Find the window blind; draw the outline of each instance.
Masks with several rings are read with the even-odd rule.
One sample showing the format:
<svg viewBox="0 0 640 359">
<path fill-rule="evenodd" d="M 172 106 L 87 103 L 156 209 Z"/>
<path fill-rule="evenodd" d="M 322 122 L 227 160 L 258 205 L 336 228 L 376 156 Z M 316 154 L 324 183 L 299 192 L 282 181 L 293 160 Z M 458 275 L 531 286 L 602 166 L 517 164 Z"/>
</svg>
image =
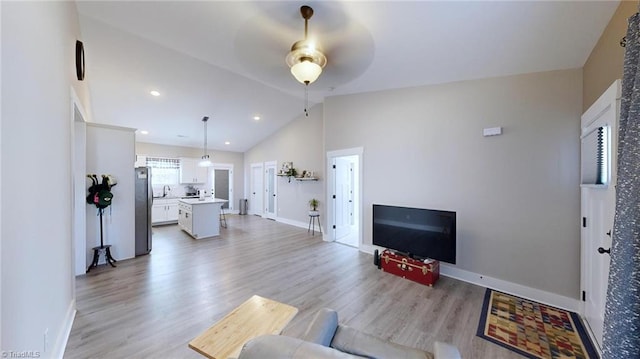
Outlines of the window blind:
<svg viewBox="0 0 640 359">
<path fill-rule="evenodd" d="M 581 184 L 593 184 L 597 185 L 606 184 L 608 180 L 608 175 L 609 165 L 608 161 L 609 155 L 609 140 L 608 127 L 601 126 L 595 129 L 582 138 L 581 145 Z"/>
<path fill-rule="evenodd" d="M 151 181 L 153 186 L 166 185 L 175 185 L 179 183 L 180 167 L 180 160 L 175 158 L 147 157 L 146 162 L 147 167 L 151 167 Z"/>
<path fill-rule="evenodd" d="M 153 168 L 172 169 L 180 169 L 180 163 L 179 159 L 170 158 L 154 157 L 147 157 L 146 161 L 146 165 Z"/>
</svg>

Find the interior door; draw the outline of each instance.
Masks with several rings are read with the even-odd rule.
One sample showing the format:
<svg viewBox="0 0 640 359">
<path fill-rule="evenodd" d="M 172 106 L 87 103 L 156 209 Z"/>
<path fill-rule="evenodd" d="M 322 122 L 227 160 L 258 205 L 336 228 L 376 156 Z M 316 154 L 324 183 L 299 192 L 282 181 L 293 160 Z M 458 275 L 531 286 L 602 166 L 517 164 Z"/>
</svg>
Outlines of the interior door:
<svg viewBox="0 0 640 359">
<path fill-rule="evenodd" d="M 265 190 L 265 197 L 264 202 L 265 206 L 264 217 L 270 219 L 276 219 L 277 207 L 277 185 L 276 176 L 277 172 L 276 167 L 276 162 L 266 162 L 265 165 L 265 179 L 266 183 Z"/>
<path fill-rule="evenodd" d="M 213 194 L 215 198 L 230 200 L 230 184 L 229 177 L 230 171 L 227 169 L 214 169 L 214 192 Z M 222 206 L 222 207 L 228 210 L 229 206 L 229 201 Z"/>
<path fill-rule="evenodd" d="M 338 157 L 334 159 L 335 181 L 335 198 L 334 202 L 335 230 L 335 240 L 339 240 L 350 233 L 352 206 L 352 192 L 351 163 L 347 158 Z"/>
<path fill-rule="evenodd" d="M 610 260 L 609 251 L 611 247 L 615 208 L 615 194 L 617 151 L 617 131 L 619 112 L 619 97 L 620 92 L 618 79 L 583 115 L 581 121 L 581 213 L 582 217 L 581 230 L 581 251 L 582 263 L 581 270 L 584 307 L 584 316 L 598 347 L 602 345 L 604 319 Z"/>
<path fill-rule="evenodd" d="M 212 190 L 212 196 L 215 198 L 224 199 L 229 201 L 223 205 L 223 209 L 233 210 L 234 206 L 233 173 L 234 164 L 225 163 L 214 163 L 210 171 L 209 180 L 208 184 Z"/>
<path fill-rule="evenodd" d="M 248 205 L 250 214 L 261 216 L 263 215 L 263 209 L 264 175 L 264 166 L 261 164 L 256 164 L 251 166 L 251 180 L 250 197 Z"/>
</svg>

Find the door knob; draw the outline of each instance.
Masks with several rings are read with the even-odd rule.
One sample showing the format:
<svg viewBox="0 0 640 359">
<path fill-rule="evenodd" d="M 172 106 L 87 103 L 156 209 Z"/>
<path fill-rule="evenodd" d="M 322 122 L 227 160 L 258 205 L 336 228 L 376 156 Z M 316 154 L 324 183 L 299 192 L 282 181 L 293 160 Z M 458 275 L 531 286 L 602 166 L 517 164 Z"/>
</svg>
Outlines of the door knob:
<svg viewBox="0 0 640 359">
<path fill-rule="evenodd" d="M 606 253 L 610 255 L 610 247 L 609 249 L 605 249 L 602 247 L 600 247 L 596 250 L 601 254 L 602 254 Z"/>
</svg>

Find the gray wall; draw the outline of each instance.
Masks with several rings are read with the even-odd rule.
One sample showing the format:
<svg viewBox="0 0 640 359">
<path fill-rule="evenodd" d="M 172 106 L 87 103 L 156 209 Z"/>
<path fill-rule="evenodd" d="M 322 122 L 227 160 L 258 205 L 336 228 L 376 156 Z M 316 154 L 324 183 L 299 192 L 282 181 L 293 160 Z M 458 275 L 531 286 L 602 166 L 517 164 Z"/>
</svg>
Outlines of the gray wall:
<svg viewBox="0 0 640 359">
<path fill-rule="evenodd" d="M 285 220 L 308 223 L 309 200 L 316 197 L 320 202 L 321 217 L 323 229 L 325 228 L 325 216 L 324 189 L 326 177 L 324 166 L 322 106 L 316 105 L 310 109 L 309 117 L 300 116 L 263 141 L 245 153 L 244 159 L 245 165 L 245 178 L 247 189 L 250 184 L 251 164 L 276 160 L 279 170 L 283 162 L 291 161 L 298 171 L 307 170 L 314 171 L 314 175 L 321 180 L 313 181 L 298 182 L 293 180 L 289 183 L 286 177 L 277 177 L 277 192 L 278 202 L 277 215 L 280 220 Z"/>
<path fill-rule="evenodd" d="M 91 77 L 89 71 L 85 82 L 75 80 L 75 42 L 80 36 L 76 11 L 74 2 L 1 2 L 2 49 L 1 178 L 1 268 L 1 329 L 0 350 L 39 351 L 42 358 L 61 357 L 74 310 L 74 292 L 72 228 L 73 209 L 72 204 L 72 118 L 70 88 L 74 88 L 85 109 L 90 110 L 86 83 Z M 44 348 L 44 332 L 48 331 L 48 348 Z"/>
<path fill-rule="evenodd" d="M 462 269 L 573 298 L 578 298 L 580 276 L 579 207 L 579 143 L 582 84 L 581 69 L 576 69 L 481 80 L 326 98 L 324 107 L 325 151 L 364 146 L 363 165 L 364 244 L 371 244 L 372 204 L 376 203 L 457 211 L 457 266 Z M 482 128 L 503 126 L 503 136 L 482 137 Z"/>
<path fill-rule="evenodd" d="M 113 197 L 112 204 L 103 211 L 103 236 L 104 244 L 112 245 L 111 252 L 116 261 L 135 257 L 135 177 L 133 173 L 135 134 L 133 129 L 89 123 L 86 124 L 86 172 L 97 175 L 101 183 L 101 174 L 109 174 L 114 176 L 118 184 L 112 188 Z M 92 248 L 100 245 L 100 222 L 97 207 L 85 204 L 86 210 L 86 266 L 91 263 L 93 256 Z M 86 189 L 91 185 L 91 181 L 85 177 L 84 182 Z"/>
</svg>

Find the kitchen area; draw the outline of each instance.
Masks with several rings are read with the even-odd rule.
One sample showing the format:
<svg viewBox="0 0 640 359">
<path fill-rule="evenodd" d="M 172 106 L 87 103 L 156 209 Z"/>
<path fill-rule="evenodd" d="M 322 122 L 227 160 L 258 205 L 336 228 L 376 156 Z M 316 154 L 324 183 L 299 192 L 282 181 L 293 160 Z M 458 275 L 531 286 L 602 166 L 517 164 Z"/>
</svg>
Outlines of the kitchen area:
<svg viewBox="0 0 640 359">
<path fill-rule="evenodd" d="M 136 201 L 135 205 L 136 217 L 136 256 L 149 253 L 152 248 L 152 226 L 169 225 L 177 225 L 183 231 L 194 239 L 208 238 L 220 235 L 220 216 L 233 210 L 231 203 L 233 192 L 233 164 L 221 164 L 205 167 L 199 165 L 198 159 L 183 157 L 177 158 L 137 155 L 135 164 L 136 178 Z"/>
</svg>

